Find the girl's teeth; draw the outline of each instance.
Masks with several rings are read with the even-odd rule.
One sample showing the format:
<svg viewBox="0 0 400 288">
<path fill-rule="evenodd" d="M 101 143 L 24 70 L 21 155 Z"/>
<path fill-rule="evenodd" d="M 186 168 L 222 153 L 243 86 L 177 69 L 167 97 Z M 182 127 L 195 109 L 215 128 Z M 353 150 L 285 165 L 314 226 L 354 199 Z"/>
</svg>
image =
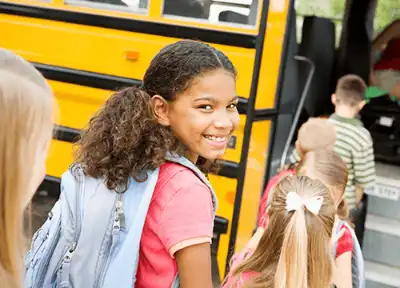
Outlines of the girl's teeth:
<svg viewBox="0 0 400 288">
<path fill-rule="evenodd" d="M 210 136 L 206 136 L 206 138 L 211 139 L 209 140 L 221 142 L 225 141 L 226 137 L 220 137 Z"/>
</svg>

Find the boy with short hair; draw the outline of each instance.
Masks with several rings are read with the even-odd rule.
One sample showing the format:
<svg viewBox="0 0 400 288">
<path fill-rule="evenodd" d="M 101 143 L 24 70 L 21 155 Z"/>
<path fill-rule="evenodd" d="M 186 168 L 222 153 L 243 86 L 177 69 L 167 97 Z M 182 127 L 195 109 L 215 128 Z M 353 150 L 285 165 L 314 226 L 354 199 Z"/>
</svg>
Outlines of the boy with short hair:
<svg viewBox="0 0 400 288">
<path fill-rule="evenodd" d="M 334 150 L 345 162 L 348 169 L 349 177 L 345 193 L 345 199 L 347 200 L 350 210 L 356 208 L 361 200 L 365 188 L 373 184 L 375 179 L 375 167 L 373 146 L 373 142 L 370 134 L 368 130 L 364 128 L 363 123 L 357 118 L 360 111 L 365 106 L 365 96 L 367 88 L 366 84 L 359 76 L 350 74 L 342 77 L 338 80 L 335 93 L 332 96 L 332 102 L 335 107 L 335 113 L 330 116 L 328 121 L 334 125 L 336 129 L 336 141 L 334 146 Z M 290 159 L 292 163 L 301 160 L 295 151 Z"/>
<path fill-rule="evenodd" d="M 335 106 L 335 113 L 328 119 L 336 126 L 336 141 L 334 151 L 339 154 L 346 163 L 349 174 L 349 178 L 345 193 L 345 197 L 349 205 L 350 210 L 356 208 L 361 200 L 363 192 L 366 188 L 374 183 L 375 179 L 375 166 L 373 144 L 372 138 L 369 131 L 364 127 L 362 122 L 357 117 L 360 111 L 365 106 L 365 96 L 367 87 L 364 81 L 359 77 L 355 75 L 346 75 L 339 79 L 337 85 L 335 94 L 332 95 L 332 102 Z"/>
</svg>

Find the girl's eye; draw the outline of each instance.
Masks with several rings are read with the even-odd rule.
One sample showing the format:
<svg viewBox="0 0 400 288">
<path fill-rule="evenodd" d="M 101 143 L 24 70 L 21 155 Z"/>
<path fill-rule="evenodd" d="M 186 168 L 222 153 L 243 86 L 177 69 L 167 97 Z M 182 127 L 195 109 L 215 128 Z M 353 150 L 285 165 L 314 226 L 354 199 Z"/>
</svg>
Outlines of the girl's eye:
<svg viewBox="0 0 400 288">
<path fill-rule="evenodd" d="M 211 111 L 212 109 L 211 105 L 202 105 L 204 106 L 200 106 L 199 108 L 207 111 Z"/>
<path fill-rule="evenodd" d="M 237 103 L 232 103 L 230 104 L 229 104 L 227 108 L 229 109 L 233 109 L 237 108 Z"/>
</svg>

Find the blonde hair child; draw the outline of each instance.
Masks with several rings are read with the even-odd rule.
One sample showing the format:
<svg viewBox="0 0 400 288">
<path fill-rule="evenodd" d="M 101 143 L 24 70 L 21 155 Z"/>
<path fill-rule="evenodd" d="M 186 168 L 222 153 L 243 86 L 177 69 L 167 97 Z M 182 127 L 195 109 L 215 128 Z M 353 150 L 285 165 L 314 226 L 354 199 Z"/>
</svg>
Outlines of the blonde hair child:
<svg viewBox="0 0 400 288">
<path fill-rule="evenodd" d="M 23 241 L 22 233 L 23 212 L 37 188 L 44 178 L 46 156 L 53 129 L 53 98 L 49 87 L 42 76 L 27 62 L 20 57 L 4 49 L 0 49 L 0 215 L 0 282 L 2 287 L 19 287 L 22 279 L 21 271 L 22 267 Z"/>
<path fill-rule="evenodd" d="M 337 288 L 345 288 L 352 287 L 352 261 L 354 241 L 349 226 L 341 224 L 340 219 L 349 222 L 349 210 L 346 202 L 344 198 L 348 174 L 345 162 L 341 158 L 341 157 L 332 151 L 324 150 L 318 150 L 307 153 L 298 167 L 297 171 L 297 175 L 305 176 L 322 181 L 326 185 L 330 192 L 334 201 L 337 212 L 335 219 L 334 231 L 340 231 L 340 233 L 334 236 L 337 242 L 335 254 L 335 271 L 333 281 Z"/>
<path fill-rule="evenodd" d="M 332 279 L 331 239 L 335 217 L 335 206 L 328 188 L 319 181 L 303 176 L 288 176 L 276 185 L 269 211 L 269 223 L 257 247 L 252 255 L 237 267 L 233 267 L 233 271 L 223 285 L 224 288 L 239 287 L 247 287 L 306 288 L 314 288 L 329 287 Z"/>
</svg>

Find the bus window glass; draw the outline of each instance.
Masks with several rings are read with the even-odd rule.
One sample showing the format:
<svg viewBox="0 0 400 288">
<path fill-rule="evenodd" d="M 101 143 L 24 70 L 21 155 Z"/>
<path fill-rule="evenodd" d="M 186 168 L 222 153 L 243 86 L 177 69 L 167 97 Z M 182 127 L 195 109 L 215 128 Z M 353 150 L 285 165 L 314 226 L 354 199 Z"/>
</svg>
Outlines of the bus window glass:
<svg viewBox="0 0 400 288">
<path fill-rule="evenodd" d="M 326 18 L 330 19 L 335 25 L 336 31 L 336 46 L 338 46 L 340 39 L 342 27 L 342 22 L 344 17 L 346 4 L 346 0 L 296 0 L 295 4 L 296 14 L 297 40 L 300 44 L 301 40 L 301 36 L 303 21 L 305 16 L 314 16 Z"/>
<path fill-rule="evenodd" d="M 163 15 L 180 18 L 182 17 L 189 18 L 200 19 L 213 24 L 224 24 L 248 25 L 255 26 L 257 21 L 257 17 L 259 4 L 260 0 L 164 0 Z"/>
<path fill-rule="evenodd" d="M 65 0 L 65 3 L 70 5 L 93 8 L 105 10 L 110 10 L 128 12 L 143 13 L 147 13 L 148 4 L 148 0 Z"/>
</svg>

